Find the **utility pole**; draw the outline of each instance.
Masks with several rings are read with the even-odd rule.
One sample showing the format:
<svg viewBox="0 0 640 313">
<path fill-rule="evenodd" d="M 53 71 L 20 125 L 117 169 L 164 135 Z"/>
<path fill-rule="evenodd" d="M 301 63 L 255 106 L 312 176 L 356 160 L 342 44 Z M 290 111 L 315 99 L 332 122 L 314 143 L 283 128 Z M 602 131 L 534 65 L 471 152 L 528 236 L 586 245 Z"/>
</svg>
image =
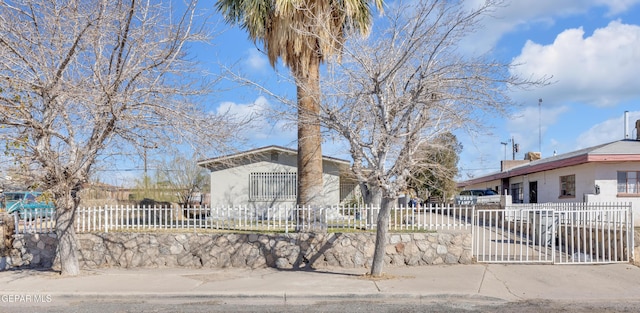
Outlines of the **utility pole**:
<svg viewBox="0 0 640 313">
<path fill-rule="evenodd" d="M 539 107 L 539 151 L 542 156 L 541 143 L 541 109 L 542 99 L 541 97 L 538 101 Z"/>
<path fill-rule="evenodd" d="M 145 140 L 143 143 L 143 158 L 144 174 L 143 178 L 145 197 L 146 195 L 147 192 L 148 194 L 148 180 L 147 169 L 148 171 L 147 164 L 147 150 L 148 148 Z"/>
<path fill-rule="evenodd" d="M 143 148 L 143 165 L 144 175 L 143 179 L 145 196 L 148 196 L 149 190 L 149 185 L 148 166 L 147 157 L 148 149 L 153 149 L 157 148 L 157 144 L 149 145 L 147 145 L 147 141 L 145 139 L 142 146 Z"/>
<path fill-rule="evenodd" d="M 512 136 L 511 140 L 512 144 L 512 160 L 515 160 L 515 155 L 518 151 L 519 153 L 519 144 L 515 143 L 515 140 L 513 136 Z"/>
</svg>

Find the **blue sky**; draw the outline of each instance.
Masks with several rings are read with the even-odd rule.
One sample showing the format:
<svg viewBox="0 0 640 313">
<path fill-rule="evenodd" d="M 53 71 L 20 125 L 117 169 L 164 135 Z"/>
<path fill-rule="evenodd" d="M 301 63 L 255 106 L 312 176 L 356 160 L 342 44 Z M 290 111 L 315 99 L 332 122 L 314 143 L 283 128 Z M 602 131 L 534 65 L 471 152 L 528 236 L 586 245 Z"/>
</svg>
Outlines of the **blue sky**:
<svg viewBox="0 0 640 313">
<path fill-rule="evenodd" d="M 480 33 L 490 33 L 487 42 L 496 53 L 518 64 L 517 73 L 523 76 L 534 75 L 552 75 L 553 84 L 536 90 L 517 92 L 512 95 L 514 101 L 523 106 L 515 108 L 510 116 L 491 121 L 494 127 L 490 134 L 480 139 L 468 138 L 461 140 L 465 148 L 461 158 L 462 178 L 472 177 L 499 170 L 499 161 L 504 158 L 504 146 L 499 143 L 512 138 L 522 147 L 515 159 L 522 159 L 524 151 L 540 151 L 546 157 L 624 138 L 624 112 L 629 111 L 629 124 L 635 125 L 635 120 L 640 119 L 640 81 L 637 77 L 640 65 L 640 0 L 623 1 L 519 1 L 496 12 L 497 19 L 485 21 L 486 29 Z M 511 145 L 507 145 L 507 158 L 511 159 Z M 636 133 L 630 125 L 629 135 L 635 137 Z"/>
<path fill-rule="evenodd" d="M 521 148 L 515 157 L 521 160 L 526 151 L 539 151 L 546 157 L 624 138 L 624 112 L 629 111 L 629 135 L 635 139 L 634 122 L 640 118 L 640 6 L 640 0 L 515 0 L 510 4 L 496 10 L 492 17 L 486 17 L 482 22 L 483 27 L 461 44 L 461 48 L 473 53 L 490 51 L 497 58 L 520 64 L 514 73 L 522 76 L 543 75 L 552 76 L 553 84 L 534 90 L 514 92 L 512 96 L 514 102 L 508 117 L 489 117 L 483 121 L 487 126 L 484 135 L 473 137 L 457 134 L 464 147 L 459 165 L 461 171 L 459 179 L 466 179 L 499 170 L 500 160 L 505 159 L 505 146 L 500 143 L 514 138 Z M 246 33 L 221 22 L 216 28 L 225 32 L 215 38 L 210 48 L 193 50 L 196 58 L 216 71 L 218 63 L 235 66 L 254 80 L 263 82 L 275 91 L 295 97 L 295 87 L 290 81 L 278 79 L 276 74 L 288 76 L 288 70 L 280 65 L 274 71 L 267 59 L 247 37 Z M 256 90 L 239 88 L 217 93 L 210 101 L 211 110 L 222 111 L 226 110 L 247 116 L 252 114 L 256 116 L 276 106 Z M 254 127 L 245 134 L 250 141 L 243 149 L 275 144 L 296 148 L 296 128 L 284 121 L 274 122 L 259 118 L 254 121 Z M 328 139 L 323 145 L 323 154 L 349 159 L 343 145 Z M 512 158 L 510 141 L 506 147 L 507 160 Z M 466 1 L 471 6 L 479 4 L 480 0 Z"/>
</svg>

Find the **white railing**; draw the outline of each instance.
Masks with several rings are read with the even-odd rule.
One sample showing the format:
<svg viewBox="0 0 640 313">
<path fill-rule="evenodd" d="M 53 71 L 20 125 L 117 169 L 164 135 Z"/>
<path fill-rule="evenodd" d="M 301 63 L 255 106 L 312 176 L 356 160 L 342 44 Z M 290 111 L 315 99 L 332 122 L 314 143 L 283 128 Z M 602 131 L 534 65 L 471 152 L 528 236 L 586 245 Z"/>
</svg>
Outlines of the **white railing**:
<svg viewBox="0 0 640 313">
<path fill-rule="evenodd" d="M 26 210 L 23 212 L 15 212 L 13 215 L 15 226 L 15 233 L 52 233 L 55 229 L 55 211 L 51 208 L 41 209 L 43 208 L 34 208 L 36 209 Z"/>
<path fill-rule="evenodd" d="M 270 208 L 236 207 L 217 208 L 205 207 L 182 207 L 107 206 L 105 207 L 81 207 L 76 210 L 75 230 L 79 233 L 136 230 L 189 229 L 196 231 L 202 229 L 249 231 L 309 231 L 349 229 L 368 230 L 375 229 L 380 209 L 375 207 L 335 207 L 315 209 L 303 207 L 284 207 Z M 456 206 L 429 206 L 420 208 L 402 207 L 390 209 L 389 229 L 393 231 L 423 231 L 447 229 L 453 230 L 460 229 L 471 230 L 474 207 Z M 55 228 L 55 214 L 35 218 L 29 214 L 19 215 L 14 215 L 17 233 L 26 233 L 31 232 L 46 233 L 53 232 Z"/>
<path fill-rule="evenodd" d="M 473 232 L 473 252 L 478 262 L 526 262 L 542 262 L 560 264 L 584 264 L 629 262 L 633 255 L 634 248 L 632 206 L 627 203 L 557 203 L 553 204 L 524 204 L 510 205 L 504 210 L 477 210 L 475 225 Z"/>
</svg>

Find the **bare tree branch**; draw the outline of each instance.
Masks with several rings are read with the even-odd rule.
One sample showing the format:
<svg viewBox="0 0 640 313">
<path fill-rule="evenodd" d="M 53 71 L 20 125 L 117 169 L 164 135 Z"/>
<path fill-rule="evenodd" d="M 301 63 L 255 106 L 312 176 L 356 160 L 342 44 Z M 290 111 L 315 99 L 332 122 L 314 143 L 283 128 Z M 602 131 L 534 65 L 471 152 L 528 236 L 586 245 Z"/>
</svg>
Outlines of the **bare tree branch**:
<svg viewBox="0 0 640 313">
<path fill-rule="evenodd" d="M 475 10 L 466 10 L 461 3 L 441 0 L 421 0 L 417 2 L 397 2 L 376 25 L 383 25 L 375 35 L 365 39 L 356 37 L 347 39 L 341 63 L 333 63 L 323 81 L 321 113 L 324 125 L 348 141 L 354 162 L 352 169 L 365 192 L 380 193 L 370 195 L 369 199 L 379 202 L 373 204 L 382 206 L 378 222 L 378 241 L 372 271 L 372 275 L 379 275 L 381 271 L 389 208 L 400 193 L 405 191 L 413 173 L 426 171 L 432 173 L 452 173 L 436 159 L 438 149 L 442 149 L 441 137 L 455 131 L 481 128 L 483 120 L 476 118 L 480 112 L 501 115 L 512 105 L 508 95 L 511 88 L 531 87 L 543 85 L 546 79 L 530 80 L 513 76 L 510 72 L 512 65 L 483 56 L 464 55 L 457 51 L 457 46 L 465 36 L 474 31 L 480 18 L 488 14 L 501 1 L 487 1 Z"/>
<path fill-rule="evenodd" d="M 177 145 L 187 143 L 207 150 L 207 155 L 222 150 L 236 137 L 239 124 L 231 123 L 227 116 L 210 112 L 200 101 L 210 93 L 208 79 L 197 72 L 198 65 L 188 59 L 188 44 L 210 39 L 205 26 L 195 25 L 195 0 L 182 5 L 180 11 L 168 3 L 130 0 L 101 0 L 64 2 L 39 0 L 0 1 L 0 139 L 13 159 L 31 170 L 33 182 L 52 193 L 57 207 L 56 225 L 60 242 L 59 254 L 63 273 L 77 274 L 78 270 L 73 223 L 73 215 L 78 204 L 77 191 L 88 179 L 93 167 L 105 156 L 129 153 L 153 144 L 163 150 L 175 150 Z"/>
</svg>

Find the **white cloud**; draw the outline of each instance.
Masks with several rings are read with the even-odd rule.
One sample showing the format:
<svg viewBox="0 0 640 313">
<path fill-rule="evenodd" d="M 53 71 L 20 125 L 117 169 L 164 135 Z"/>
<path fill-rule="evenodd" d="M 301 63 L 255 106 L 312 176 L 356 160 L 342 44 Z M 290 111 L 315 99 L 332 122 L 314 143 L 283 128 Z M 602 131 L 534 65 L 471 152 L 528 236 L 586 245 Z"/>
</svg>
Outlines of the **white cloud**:
<svg viewBox="0 0 640 313">
<path fill-rule="evenodd" d="M 571 101 L 587 103 L 598 106 L 609 106 L 638 96 L 640 88 L 640 82 L 637 78 L 637 74 L 640 70 L 640 38 L 640 26 L 624 24 L 618 21 L 613 21 L 608 26 L 595 30 L 592 36 L 586 37 L 582 28 L 569 29 L 559 34 L 553 43 L 549 45 L 542 45 L 529 41 L 522 50 L 521 54 L 514 59 L 514 64 L 522 64 L 516 69 L 518 74 L 525 77 L 532 75 L 552 75 L 555 83 L 535 91 L 537 95 L 559 102 Z M 519 96 L 525 95 L 530 93 L 523 93 Z"/>
<path fill-rule="evenodd" d="M 264 53 L 255 48 L 251 48 L 246 53 L 246 58 L 243 63 L 251 69 L 258 71 L 264 71 L 271 68 L 268 59 Z"/>
<path fill-rule="evenodd" d="M 521 148 L 521 153 L 530 151 L 543 152 L 539 151 L 541 146 L 548 146 L 547 142 L 541 142 L 540 133 L 544 139 L 548 128 L 552 125 L 556 124 L 562 115 L 570 110 L 568 106 L 555 106 L 551 107 L 545 106 L 543 99 L 543 104 L 538 107 L 528 107 L 517 113 L 507 120 L 507 130 L 514 136 L 515 142 L 519 144 Z"/>
<path fill-rule="evenodd" d="M 553 0 L 513 0 L 498 8 L 488 16 L 483 19 L 477 33 L 470 36 L 463 44 L 466 48 L 472 48 L 476 51 L 486 51 L 492 48 L 504 34 L 516 31 L 520 29 L 526 29 L 536 27 L 547 27 L 555 24 L 555 19 L 565 17 L 584 14 L 594 7 L 604 7 L 608 9 L 606 16 L 612 16 L 625 12 L 640 2 L 640 0 L 565 0 L 561 1 Z M 479 7 L 485 0 L 474 0 L 465 2 L 465 6 L 470 9 Z"/>
<path fill-rule="evenodd" d="M 503 129 L 496 130 L 501 134 L 487 134 L 472 138 L 465 134 L 457 134 L 460 141 L 465 143 L 459 165 L 463 170 L 460 179 L 466 179 L 470 177 L 476 177 L 499 171 L 500 161 L 505 159 L 510 160 L 514 157 L 512 149 L 513 142 L 519 144 L 521 150 L 515 155 L 515 159 L 522 159 L 527 151 L 543 152 L 543 157 L 551 156 L 554 144 L 553 140 L 545 139 L 548 129 L 562 119 L 562 115 L 570 111 L 569 106 L 545 106 L 544 101 L 540 107 L 536 106 L 526 107 L 507 118 Z M 539 130 L 542 134 L 542 142 L 540 141 Z M 539 151 L 541 143 L 543 151 Z"/>
<path fill-rule="evenodd" d="M 624 113 L 622 115 L 605 121 L 595 125 L 586 131 L 580 134 L 577 139 L 577 145 L 576 149 L 580 149 L 618 140 L 623 139 L 625 134 L 624 127 Z M 629 135 L 629 139 L 635 139 L 637 133 L 635 129 L 635 121 L 640 120 L 640 111 L 636 111 L 632 112 L 628 112 L 628 128 L 626 133 Z"/>
<path fill-rule="evenodd" d="M 245 104 L 239 104 L 232 102 L 224 102 L 219 105 L 217 109 L 218 114 L 226 113 L 230 115 L 245 119 L 249 119 L 249 124 L 245 133 L 245 137 L 258 145 L 265 145 L 278 144 L 283 145 L 294 141 L 297 137 L 296 132 L 289 127 L 286 117 L 277 121 L 273 121 L 269 118 L 273 113 L 270 103 L 265 97 L 259 96 L 253 103 Z"/>
<path fill-rule="evenodd" d="M 597 4 L 608 7 L 609 11 L 608 12 L 608 16 L 624 12 L 640 2 L 640 0 L 598 0 L 593 2 Z"/>
</svg>

